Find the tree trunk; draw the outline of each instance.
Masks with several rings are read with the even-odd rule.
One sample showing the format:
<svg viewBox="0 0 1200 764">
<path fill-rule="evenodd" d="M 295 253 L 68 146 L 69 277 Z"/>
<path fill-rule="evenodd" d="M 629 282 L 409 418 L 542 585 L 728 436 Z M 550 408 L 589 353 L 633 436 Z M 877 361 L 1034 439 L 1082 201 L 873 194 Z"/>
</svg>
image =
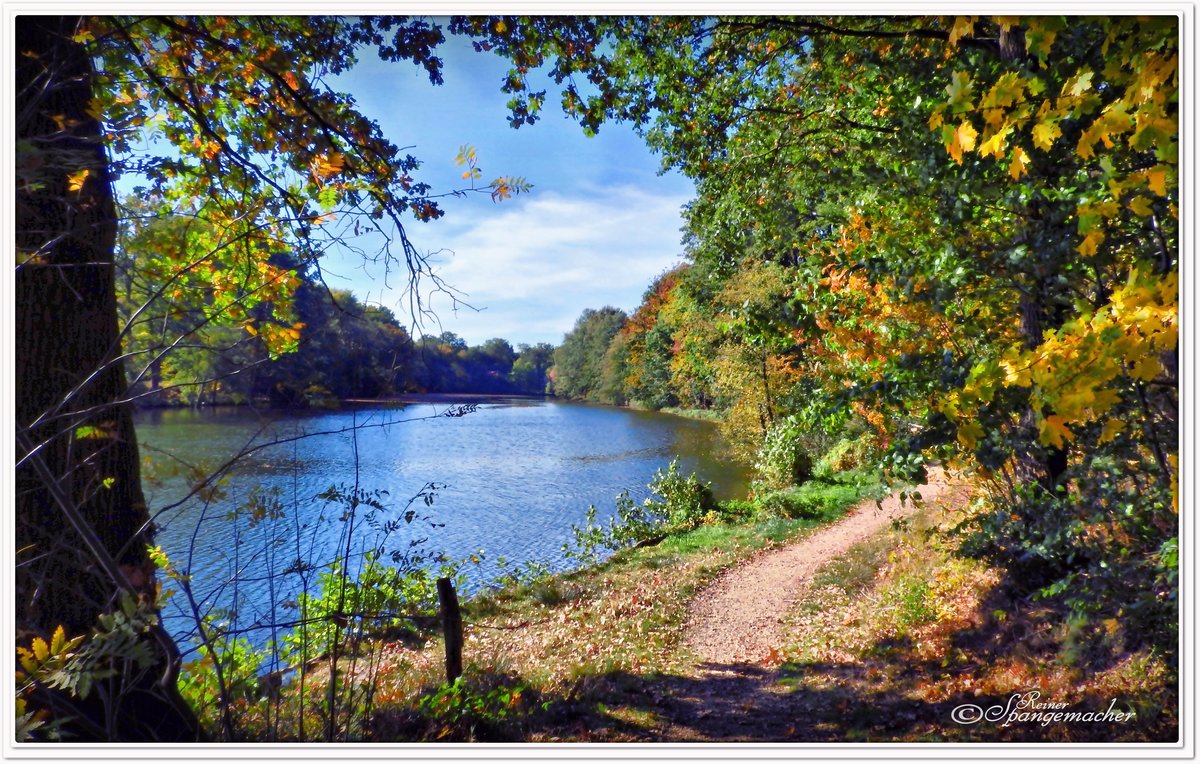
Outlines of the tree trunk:
<svg viewBox="0 0 1200 764">
<path fill-rule="evenodd" d="M 100 122 L 87 113 L 94 71 L 85 49 L 71 39 L 80 25 L 77 18 L 20 16 L 16 22 L 17 226 L 15 357 L 17 429 L 20 434 L 16 468 L 17 636 L 20 645 L 34 634 L 48 635 L 61 624 L 70 636 L 89 633 L 122 586 L 129 584 L 152 597 L 154 568 L 145 549 L 154 536 L 140 483 L 139 459 L 130 406 L 122 402 L 128 389 L 122 363 L 115 287 L 114 258 L 117 219 Z M 169 664 L 175 659 L 160 652 L 156 666 L 132 674 L 109 700 L 109 709 L 76 706 L 86 715 L 111 720 L 90 728 L 121 739 L 197 739 L 197 724 L 176 693 Z M 114 582 L 60 509 L 69 501 L 127 580 Z M 171 687 L 159 687 L 158 678 L 170 675 Z"/>
</svg>

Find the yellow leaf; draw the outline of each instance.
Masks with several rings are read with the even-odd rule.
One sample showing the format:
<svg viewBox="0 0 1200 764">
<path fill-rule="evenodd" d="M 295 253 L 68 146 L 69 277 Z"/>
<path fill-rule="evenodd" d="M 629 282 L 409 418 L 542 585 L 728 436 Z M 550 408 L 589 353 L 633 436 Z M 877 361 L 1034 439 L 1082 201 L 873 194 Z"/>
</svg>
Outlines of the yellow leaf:
<svg viewBox="0 0 1200 764">
<path fill-rule="evenodd" d="M 63 626 L 59 625 L 53 634 L 50 645 L 50 652 L 56 655 L 61 653 L 66 644 L 65 632 Z"/>
<path fill-rule="evenodd" d="M 973 16 L 960 16 L 955 18 L 954 23 L 950 31 L 949 38 L 950 45 L 955 46 L 962 37 L 968 37 L 973 33 L 974 27 L 977 17 Z"/>
<path fill-rule="evenodd" d="M 313 167 L 313 171 L 319 179 L 323 180 L 339 173 L 343 170 L 344 166 L 345 156 L 337 152 L 332 152 L 315 158 Z"/>
<path fill-rule="evenodd" d="M 1062 94 L 1072 96 L 1079 96 L 1091 89 L 1091 84 L 1094 74 L 1092 71 L 1083 70 L 1066 82 L 1063 87 Z"/>
<path fill-rule="evenodd" d="M 1029 157 L 1022 147 L 1019 146 L 1014 148 L 1012 160 L 1009 167 L 1009 174 L 1014 180 L 1018 180 L 1021 175 L 1028 172 L 1028 166 L 1030 162 Z"/>
<path fill-rule="evenodd" d="M 35 637 L 31 645 L 33 653 L 39 662 L 45 662 L 50 654 L 48 645 L 41 637 Z"/>
<path fill-rule="evenodd" d="M 1101 445 L 1112 440 L 1125 428 L 1126 424 L 1124 420 L 1114 418 L 1108 420 L 1105 424 L 1101 434 L 1096 442 Z"/>
<path fill-rule="evenodd" d="M 942 126 L 944 119 L 942 111 L 940 109 L 933 112 L 929 120 L 929 130 L 935 130 L 941 126 Z"/>
<path fill-rule="evenodd" d="M 1103 242 L 1105 238 L 1105 234 L 1101 231 L 1097 230 L 1092 230 L 1086 235 L 1081 243 L 1077 248 L 1081 255 L 1085 257 L 1093 256 L 1097 252 L 1099 244 Z"/>
<path fill-rule="evenodd" d="M 80 44 L 86 44 L 95 40 L 94 34 L 88 29 L 83 29 L 72 37 L 73 41 Z"/>
<path fill-rule="evenodd" d="M 1142 381 L 1149 381 L 1158 377 L 1162 371 L 1161 363 L 1155 355 L 1150 355 L 1145 357 L 1135 365 L 1131 372 L 1131 376 L 1135 379 Z"/>
<path fill-rule="evenodd" d="M 1152 210 L 1149 200 L 1143 196 L 1134 196 L 1128 203 L 1128 208 L 1140 217 L 1145 217 L 1151 214 Z"/>
<path fill-rule="evenodd" d="M 68 190 L 72 192 L 80 192 L 87 178 L 90 174 L 90 170 L 85 168 L 74 174 L 68 176 Z"/>
<path fill-rule="evenodd" d="M 992 19 L 1003 31 L 1007 32 L 1013 27 L 1019 24 L 1020 20 L 1020 17 L 1014 16 L 993 16 Z"/>
<path fill-rule="evenodd" d="M 1090 139 L 1088 131 L 1080 137 L 1076 147 L 1076 154 L 1082 159 L 1090 159 L 1095 156 L 1094 147 L 1095 140 Z"/>
<path fill-rule="evenodd" d="M 960 425 L 958 429 L 957 438 L 958 442 L 966 449 L 972 451 L 976 448 L 978 441 L 983 437 L 984 433 L 983 428 L 977 420 L 973 420 L 965 424 Z"/>
<path fill-rule="evenodd" d="M 978 151 L 983 156 L 993 156 L 998 159 L 1002 158 L 1005 152 L 1005 147 L 1008 135 L 1012 130 L 1011 126 L 1006 126 L 991 135 L 985 140 L 981 144 Z"/>
<path fill-rule="evenodd" d="M 1146 176 L 1148 186 L 1152 192 L 1160 196 L 1166 196 L 1166 171 L 1160 168 L 1156 168 L 1151 170 L 1147 171 Z"/>
<path fill-rule="evenodd" d="M 1074 434 L 1066 425 L 1062 417 L 1057 415 L 1052 415 L 1044 419 L 1040 426 L 1039 441 L 1044 445 L 1049 445 L 1060 450 L 1064 445 L 1064 441 L 1069 441 L 1074 438 Z"/>
<path fill-rule="evenodd" d="M 969 152 L 974 148 L 976 138 L 978 134 L 969 120 L 964 120 L 953 133 L 950 145 L 948 148 L 950 154 L 958 164 L 962 164 L 962 157 L 964 152 Z"/>
<path fill-rule="evenodd" d="M 1056 120 L 1048 119 L 1034 126 L 1032 131 L 1032 135 L 1035 146 L 1043 150 L 1048 150 L 1052 147 L 1054 142 L 1062 134 Z"/>
</svg>

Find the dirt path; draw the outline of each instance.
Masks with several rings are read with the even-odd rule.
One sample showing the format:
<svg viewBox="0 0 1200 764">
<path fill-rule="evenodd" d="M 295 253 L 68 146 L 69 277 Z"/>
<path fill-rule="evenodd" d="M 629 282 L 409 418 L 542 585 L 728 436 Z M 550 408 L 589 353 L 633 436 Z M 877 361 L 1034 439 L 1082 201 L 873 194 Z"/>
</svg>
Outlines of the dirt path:
<svg viewBox="0 0 1200 764">
<path fill-rule="evenodd" d="M 847 552 L 851 547 L 882 531 L 894 520 L 918 511 L 911 501 L 902 505 L 897 494 L 890 496 L 879 507 L 873 499 L 860 503 L 843 520 L 782 548 L 766 552 L 722 575 L 695 598 L 685 631 L 684 645 L 698 660 L 689 676 L 673 677 L 663 709 L 663 740 L 785 740 L 797 735 L 797 723 L 804 715 L 778 681 L 777 672 L 771 669 L 771 650 L 783 647 L 782 621 L 819 567 Z M 962 493 L 962 487 L 939 471 L 931 471 L 929 482 L 918 489 L 925 504 L 948 500 Z"/>
<path fill-rule="evenodd" d="M 767 657 L 771 649 L 779 645 L 781 621 L 817 569 L 885 528 L 894 520 L 911 514 L 917 509 L 911 501 L 902 505 L 898 496 L 894 494 L 883 501 L 881 508 L 872 499 L 860 503 L 842 520 L 784 548 L 770 551 L 725 573 L 702 592 L 693 603 L 685 634 L 685 644 L 705 663 L 757 662 Z M 936 502 L 949 487 L 941 473 L 931 473 L 930 483 L 918 489 L 924 502 Z"/>
</svg>

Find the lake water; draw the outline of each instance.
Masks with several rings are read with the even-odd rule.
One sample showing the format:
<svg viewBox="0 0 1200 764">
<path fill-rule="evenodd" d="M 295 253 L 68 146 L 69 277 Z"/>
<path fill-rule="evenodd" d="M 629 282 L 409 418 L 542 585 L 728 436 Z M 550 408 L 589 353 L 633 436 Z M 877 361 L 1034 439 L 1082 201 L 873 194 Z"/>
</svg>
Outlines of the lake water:
<svg viewBox="0 0 1200 764">
<path fill-rule="evenodd" d="M 684 475 L 694 471 L 723 498 L 744 493 L 746 473 L 724 460 L 713 424 L 662 414 L 537 399 L 492 399 L 462 417 L 442 416 L 453 402 L 422 402 L 403 406 L 346 408 L 331 412 L 277 413 L 239 409 L 150 411 L 138 413 L 137 430 L 144 454 L 155 463 L 147 472 L 146 497 L 160 527 L 158 542 L 177 566 L 192 573 L 195 592 L 204 607 L 237 608 L 239 625 L 263 623 L 282 616 L 269 607 L 295 596 L 295 575 L 281 575 L 297 559 L 327 563 L 344 551 L 349 524 L 344 503 L 317 498 L 328 490 L 380 492 L 383 511 L 357 510 L 351 549 L 355 555 L 380 543 L 381 533 L 367 522 L 401 518 L 410 499 L 428 484 L 438 484 L 432 504 L 416 501 L 417 518 L 386 535 L 387 550 L 441 553 L 456 560 L 482 552 L 483 562 L 466 568 L 470 588 L 478 588 L 497 576 L 499 557 L 516 566 L 532 560 L 559 571 L 566 567 L 562 546 L 573 539 L 571 527 L 583 523 L 589 505 L 595 505 L 602 521 L 613 514 L 616 494 L 626 489 L 637 502 L 649 495 L 646 484 L 676 456 Z M 204 475 L 248 450 L 232 467 L 216 497 L 194 497 L 174 507 L 191 487 L 191 470 Z M 184 599 L 176 595 L 164 614 L 165 624 L 184 643 L 192 619 L 180 611 Z"/>
</svg>

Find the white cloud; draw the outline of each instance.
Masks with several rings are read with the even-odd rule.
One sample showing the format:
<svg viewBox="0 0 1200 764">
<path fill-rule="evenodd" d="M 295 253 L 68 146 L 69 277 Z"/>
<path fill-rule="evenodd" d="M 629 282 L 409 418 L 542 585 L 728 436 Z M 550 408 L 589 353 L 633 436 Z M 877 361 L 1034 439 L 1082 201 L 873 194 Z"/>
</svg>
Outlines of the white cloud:
<svg viewBox="0 0 1200 764">
<path fill-rule="evenodd" d="M 435 294 L 429 303 L 439 315 L 442 328 L 454 332 L 473 344 L 498 335 L 514 342 L 560 341 L 583 309 L 612 305 L 629 310 L 635 308 L 652 278 L 681 259 L 681 206 L 689 199 L 674 195 L 656 195 L 637 187 L 621 186 L 575 196 L 552 193 L 537 194 L 505 202 L 472 219 L 471 212 L 461 212 L 422 230 L 421 243 L 446 250 L 431 259 L 439 276 L 463 294 L 463 300 L 483 311 L 452 310 L 447 297 Z M 384 305 L 396 302 L 395 293 L 382 298 Z M 437 331 L 437 327 L 426 324 L 425 331 Z"/>
</svg>

